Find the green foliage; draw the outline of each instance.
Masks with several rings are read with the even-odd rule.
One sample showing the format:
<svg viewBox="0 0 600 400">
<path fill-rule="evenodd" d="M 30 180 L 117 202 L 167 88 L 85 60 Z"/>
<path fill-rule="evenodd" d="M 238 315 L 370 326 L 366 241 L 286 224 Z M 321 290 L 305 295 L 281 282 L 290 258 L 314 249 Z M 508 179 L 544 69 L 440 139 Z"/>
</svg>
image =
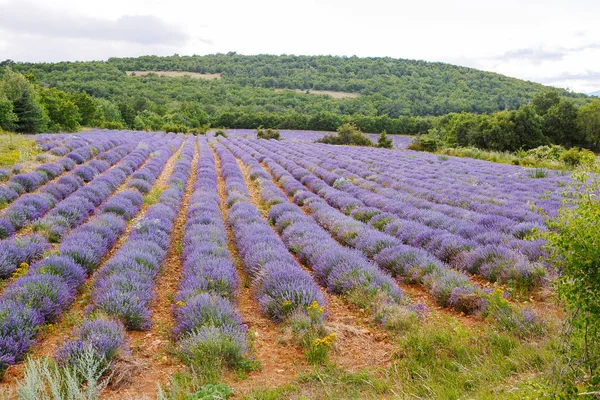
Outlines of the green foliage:
<svg viewBox="0 0 600 400">
<path fill-rule="evenodd" d="M 589 150 L 585 149 L 579 149 L 574 147 L 560 154 L 560 160 L 564 162 L 567 166 L 575 167 L 581 165 L 590 165 L 594 163 L 596 159 L 595 154 Z"/>
<path fill-rule="evenodd" d="M 224 130 L 223 130 L 220 129 L 216 131 L 214 135 L 216 137 L 223 136 L 221 137 L 227 138 L 227 135 Z"/>
<path fill-rule="evenodd" d="M 47 357 L 42 357 L 38 359 L 29 358 L 25 364 L 25 371 L 23 381 L 18 382 L 17 395 L 18 400 L 31 400 L 48 399 L 57 400 L 62 399 L 85 400 L 92 400 L 99 399 L 101 394 L 109 382 L 110 377 L 103 379 L 102 377 L 109 369 L 104 360 L 99 360 L 93 348 L 87 347 L 81 354 L 74 364 L 75 368 L 62 367 L 57 365 Z"/>
<path fill-rule="evenodd" d="M 388 138 L 385 130 L 380 133 L 380 134 L 378 138 L 377 145 L 378 148 L 382 148 L 391 149 L 393 148 L 393 143 L 392 139 Z"/>
<path fill-rule="evenodd" d="M 367 146 L 373 146 L 373 143 L 370 138 L 360 131 L 360 129 L 355 125 L 351 123 L 345 123 L 337 129 L 337 135 L 328 135 L 316 141 L 316 142 L 321 143 L 337 145 L 344 145 Z"/>
<path fill-rule="evenodd" d="M 600 100 L 593 100 L 593 101 L 582 106 L 578 111 L 577 120 L 577 124 L 581 131 L 587 143 L 591 143 L 593 150 L 600 150 Z"/>
<path fill-rule="evenodd" d="M 0 91 L 0 130 L 4 130 L 9 131 L 14 130 L 16 127 L 15 123 L 19 120 L 13 109 L 13 105 Z"/>
<path fill-rule="evenodd" d="M 161 131 L 162 130 L 166 132 L 184 133 L 188 132 L 188 127 L 182 124 L 172 123 L 165 123 L 162 127 Z"/>
<path fill-rule="evenodd" d="M 90 127 L 95 125 L 97 121 L 99 107 L 95 99 L 90 96 L 84 91 L 80 92 L 70 93 L 70 98 L 72 102 L 76 105 L 79 112 L 81 118 L 80 123 L 84 126 Z"/>
<path fill-rule="evenodd" d="M 234 393 L 232 388 L 223 384 L 203 384 L 201 380 L 192 369 L 192 373 L 176 373 L 170 379 L 170 383 L 166 387 L 160 386 L 158 390 L 157 399 L 162 400 L 225 400 L 231 398 Z"/>
<path fill-rule="evenodd" d="M 527 151 L 523 156 L 530 156 L 535 158 L 539 160 L 552 160 L 556 161 L 560 160 L 562 155 L 566 150 L 565 148 L 559 145 L 543 145 Z"/>
<path fill-rule="evenodd" d="M 557 216 L 548 222 L 549 229 L 544 235 L 557 269 L 561 271 L 557 284 L 557 289 L 568 317 L 569 334 L 565 336 L 565 361 L 567 368 L 562 369 L 561 382 L 567 384 L 565 389 L 572 395 L 580 381 L 587 391 L 600 391 L 600 236 L 597 229 L 600 224 L 600 201 L 598 197 L 600 190 L 599 167 L 596 163 L 589 172 L 579 171 L 573 174 L 574 182 L 567 192 L 564 203 Z"/>
<path fill-rule="evenodd" d="M 53 88 L 48 89 L 42 89 L 40 98 L 42 104 L 46 110 L 51 121 L 49 128 L 50 131 L 57 132 L 63 131 L 70 132 L 74 132 L 78 130 L 81 119 L 78 108 L 67 93 Z"/>
<path fill-rule="evenodd" d="M 532 178 L 536 179 L 540 178 L 544 178 L 548 176 L 548 171 L 543 168 L 536 168 L 534 169 L 529 171 L 529 176 Z"/>
<path fill-rule="evenodd" d="M 270 140 L 270 139 L 281 140 L 280 134 L 279 130 L 270 128 L 264 129 L 260 127 L 256 129 L 257 138 L 259 139 L 263 139 Z"/>
<path fill-rule="evenodd" d="M 548 111 L 554 106 L 558 105 L 560 101 L 559 93 L 555 90 L 547 90 L 539 93 L 533 97 L 532 102 L 534 108 L 537 114 L 541 116 L 545 116 Z"/>
<path fill-rule="evenodd" d="M 8 101 L 12 102 L 13 112 L 17 116 L 17 120 L 13 122 L 14 130 L 18 132 L 29 133 L 36 133 L 45 130 L 50 121 L 46 112 L 41 103 L 35 86 L 30 82 L 21 74 L 13 71 L 9 68 L 7 68 L 0 83 L 0 91 Z"/>
</svg>

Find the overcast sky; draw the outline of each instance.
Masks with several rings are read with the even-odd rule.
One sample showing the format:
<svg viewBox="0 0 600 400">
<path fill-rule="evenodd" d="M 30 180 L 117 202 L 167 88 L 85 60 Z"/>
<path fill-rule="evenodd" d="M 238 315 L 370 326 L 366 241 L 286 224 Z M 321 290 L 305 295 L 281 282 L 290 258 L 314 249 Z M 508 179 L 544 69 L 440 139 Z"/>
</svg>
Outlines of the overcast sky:
<svg viewBox="0 0 600 400">
<path fill-rule="evenodd" d="M 478 0 L 414 0 L 410 1 L 358 0 L 214 0 L 210 1 L 164 0 L 0 0 L 0 60 L 33 61 L 100 60 L 122 56 L 225 53 L 233 50 L 242 54 L 279 54 L 383 56 L 446 62 L 497 72 L 507 75 L 582 92 L 600 91 L 600 0 L 506 0 L 500 1 Z"/>
</svg>

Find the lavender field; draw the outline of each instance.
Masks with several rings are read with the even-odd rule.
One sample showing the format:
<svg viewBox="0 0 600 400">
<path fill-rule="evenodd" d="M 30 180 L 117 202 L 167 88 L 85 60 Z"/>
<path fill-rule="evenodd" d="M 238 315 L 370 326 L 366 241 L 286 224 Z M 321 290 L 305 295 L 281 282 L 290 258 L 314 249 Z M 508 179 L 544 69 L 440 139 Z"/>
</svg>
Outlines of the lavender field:
<svg viewBox="0 0 600 400">
<path fill-rule="evenodd" d="M 518 398 L 528 391 L 528 380 L 549 369 L 554 325 L 561 318 L 552 301 L 551 282 L 556 275 L 539 233 L 546 230 L 546 219 L 557 214 L 570 175 L 552 170 L 540 177 L 528 168 L 402 150 L 410 139 L 393 136 L 395 150 L 315 144 L 320 132 L 281 131 L 283 141 L 256 140 L 251 131 L 227 130 L 228 137 L 104 130 L 71 135 L 37 135 L 39 150 L 53 159 L 27 172 L 4 170 L 0 189 L 0 368 L 3 372 L 2 391 L 22 399 L 32 390 L 35 364 L 53 359 L 84 391 L 97 386 L 102 398 L 156 397 L 158 383 L 160 398 L 177 398 L 177 373 L 194 377 L 187 385 L 198 393 L 208 382 L 225 394 L 245 398 L 367 398 L 462 398 Z"/>
</svg>

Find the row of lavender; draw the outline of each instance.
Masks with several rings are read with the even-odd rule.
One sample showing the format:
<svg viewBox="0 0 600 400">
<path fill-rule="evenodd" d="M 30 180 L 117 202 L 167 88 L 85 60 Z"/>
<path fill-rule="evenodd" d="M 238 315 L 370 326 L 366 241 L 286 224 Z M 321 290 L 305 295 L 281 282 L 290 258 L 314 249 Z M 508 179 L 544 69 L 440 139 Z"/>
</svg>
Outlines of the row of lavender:
<svg viewBox="0 0 600 400">
<path fill-rule="evenodd" d="M 130 139 L 99 139 L 95 145 L 104 151 L 95 157 L 91 152 L 92 145 L 78 148 L 78 155 L 71 153 L 59 162 L 48 165 L 34 172 L 13 177 L 13 179 L 20 177 L 24 179 L 18 183 L 12 181 L 7 185 L 1 187 L 12 193 L 10 201 L 17 200 L 0 213 L 0 238 L 5 238 L 12 235 L 27 224 L 32 222 L 43 215 L 59 201 L 64 199 L 98 174 L 104 171 L 133 149 L 137 143 L 134 137 Z M 30 192 L 35 190 L 37 193 L 29 193 L 18 196 L 25 191 L 21 183 L 27 187 L 31 184 Z M 39 187 L 34 181 L 45 184 Z M 30 180 L 31 175 L 38 177 Z"/>
<path fill-rule="evenodd" d="M 44 323 L 54 321 L 73 301 L 79 289 L 85 280 L 97 267 L 125 230 L 128 219 L 132 218 L 141 207 L 143 200 L 142 195 L 136 188 L 118 192 L 102 205 L 100 213 L 68 234 L 57 251 L 29 268 L 28 272 L 8 286 L 0 299 L 0 368 L 3 369 L 21 359 L 35 341 L 38 332 Z M 170 135 L 149 146 L 158 149 L 153 158 L 141 168 L 153 176 L 155 180 L 173 151 L 171 145 L 182 141 Z"/>
<path fill-rule="evenodd" d="M 304 185 L 278 163 L 285 164 L 286 160 L 274 153 L 264 150 L 259 153 L 241 143 L 229 143 L 230 146 L 237 146 L 242 151 L 252 155 L 266 164 L 274 177 L 296 204 L 303 206 L 319 225 L 336 238 L 340 243 L 360 251 L 367 257 L 373 259 L 379 267 L 394 276 L 402 277 L 409 281 L 423 283 L 440 305 L 453 307 L 462 311 L 474 312 L 483 305 L 481 295 L 475 302 L 470 295 L 477 293 L 479 288 L 472 284 L 466 275 L 451 269 L 445 264 L 425 251 L 411 246 L 405 245 L 397 238 L 377 230 L 344 214 L 326 203 L 322 198 L 306 189 Z M 313 187 L 310 183 L 317 184 L 320 180 L 309 175 L 308 171 L 296 168 L 294 172 L 306 183 Z M 285 226 L 291 216 L 277 213 L 271 212 L 277 226 Z M 292 209 L 299 209 L 293 205 Z M 321 186 L 326 184 L 321 181 Z"/>
<path fill-rule="evenodd" d="M 380 269 L 360 252 L 347 247 L 339 243 L 312 218 L 304 214 L 300 207 L 289 202 L 285 194 L 273 184 L 271 177 L 246 150 L 229 141 L 224 141 L 233 153 L 249 167 L 250 178 L 255 182 L 260 190 L 260 197 L 264 206 L 269 209 L 269 218 L 274 224 L 288 248 L 311 268 L 317 281 L 330 292 L 349 296 L 350 300 L 371 308 L 376 319 L 385 324 L 390 323 L 389 319 L 399 307 L 403 309 L 403 314 L 421 314 L 426 310 L 421 306 L 406 306 L 410 301 L 403 293 L 391 276 Z M 290 193 L 295 193 L 303 187 L 299 182 L 287 181 L 290 185 L 285 189 Z M 317 204 L 321 200 L 316 196 L 306 192 L 305 201 Z M 372 242 L 375 246 L 379 237 Z"/>
<path fill-rule="evenodd" d="M 76 364 L 84 351 L 90 348 L 96 358 L 109 362 L 125 342 L 125 329 L 146 330 L 151 328 L 151 316 L 150 305 L 154 295 L 154 286 L 164 260 L 171 243 L 171 234 L 175 220 L 179 212 L 187 183 L 189 179 L 194 151 L 194 140 L 186 140 L 165 187 L 161 192 L 157 203 L 151 205 L 133 226 L 127 239 L 111 258 L 103 264 L 94 277 L 94 284 L 91 297 L 90 316 L 77 331 L 75 339 L 67 342 L 56 354 L 62 364 Z M 171 147 L 156 157 L 156 166 L 147 172 L 147 181 L 150 185 L 154 184 L 170 157 L 174 155 L 175 148 Z M 139 212 L 140 206 L 127 211 L 132 217 Z M 183 143 L 178 139 L 177 148 Z"/>
<path fill-rule="evenodd" d="M 376 149 L 361 150 L 356 148 L 332 149 L 323 145 L 306 146 L 300 144 L 294 149 L 302 149 L 305 154 L 318 155 L 322 161 L 333 161 L 332 167 L 337 163 L 343 168 L 353 165 L 358 174 L 370 171 L 369 177 L 381 183 L 437 204 L 446 204 L 468 209 L 484 214 L 501 215 L 517 221 L 543 221 L 537 213 L 531 211 L 527 203 L 535 201 L 552 215 L 560 204 L 560 188 L 570 180 L 569 176 L 557 171 L 542 179 L 532 179 L 530 169 L 514 166 L 487 162 L 465 158 L 441 158 L 427 153 L 407 152 L 394 152 L 392 157 L 384 151 Z"/>
<path fill-rule="evenodd" d="M 264 219 L 252 201 L 241 170 L 232 154 L 224 147 L 217 143 L 215 150 L 220 160 L 229 210 L 228 221 L 234 235 L 236 246 L 243 261 L 246 272 L 253 280 L 256 296 L 262 312 L 274 321 L 283 321 L 297 310 L 301 312 L 315 302 L 322 306 L 326 303 L 322 293 L 309 274 L 305 272 L 288 251 L 285 245 Z"/>
<path fill-rule="evenodd" d="M 348 180 L 339 183 L 339 176 L 307 160 L 308 156 L 290 157 L 290 151 L 285 151 L 274 144 L 263 142 L 261 144 L 246 142 L 251 146 L 274 158 L 292 174 L 331 205 L 353 217 L 393 236 L 405 244 L 432 252 L 440 261 L 449 262 L 453 267 L 473 273 L 479 273 L 491 281 L 512 282 L 521 289 L 529 290 L 544 283 L 545 269 L 537 262 L 543 254 L 540 241 L 522 240 L 506 233 L 495 232 L 493 224 L 486 225 L 481 219 L 477 222 L 462 221 L 464 235 L 457 234 L 454 229 L 447 229 L 427 223 L 428 214 L 423 210 L 417 215 L 407 210 L 408 206 L 402 201 L 384 196 L 354 184 Z M 472 232 L 483 231 L 480 235 L 466 235 L 468 229 Z"/>
<path fill-rule="evenodd" d="M 145 145 L 126 145 L 121 149 L 115 147 L 113 155 L 105 157 L 113 164 L 119 161 L 116 166 L 97 176 L 84 187 L 84 180 L 76 176 L 72 177 L 72 182 L 78 183 L 70 186 L 65 183 L 70 177 L 63 177 L 65 182 L 57 182 L 55 186 L 61 195 L 56 195 L 57 200 L 61 197 L 66 197 L 52 208 L 48 215 L 33 226 L 36 234 L 17 237 L 0 241 L 0 277 L 5 278 L 13 274 L 17 267 L 23 263 L 30 263 L 41 256 L 48 247 L 48 242 L 59 243 L 68 231 L 82 224 L 92 215 L 97 207 L 101 204 L 124 182 L 128 175 L 134 173 L 148 157 L 152 149 Z M 40 217 L 46 210 L 42 207 L 36 209 L 31 207 L 31 217 Z M 123 157 L 126 152 L 130 153 Z"/>
<path fill-rule="evenodd" d="M 184 231 L 182 260 L 183 264 L 181 280 L 174 301 L 175 328 L 173 333 L 178 343 L 179 352 L 184 362 L 196 367 L 206 364 L 212 364 L 219 368 L 225 365 L 234 365 L 245 355 L 247 339 L 246 335 L 247 329 L 235 307 L 234 301 L 239 281 L 232 257 L 228 250 L 228 238 L 221 212 L 217 184 L 217 173 L 213 156 L 204 137 L 199 139 L 199 157 L 196 182 L 188 206 Z"/>
<path fill-rule="evenodd" d="M 72 135 L 41 134 L 36 136 L 36 146 L 43 152 L 49 153 L 54 156 L 65 156 L 71 151 L 88 144 L 95 138 L 94 135 L 83 137 Z M 0 182 L 7 180 L 14 175 L 21 174 L 24 169 L 23 165 L 15 164 L 10 169 L 6 168 L 0 168 Z M 38 155 L 37 160 L 45 160 L 49 158 L 47 154 L 42 153 Z"/>
<path fill-rule="evenodd" d="M 77 164 L 81 164 L 88 160 L 92 159 L 95 154 L 106 151 L 119 145 L 126 143 L 135 138 L 124 139 L 119 135 L 112 135 L 108 136 L 100 135 L 96 137 L 92 135 L 87 139 L 88 143 L 84 145 L 77 147 L 63 158 L 57 161 L 44 164 L 38 167 L 32 172 L 20 173 L 11 177 L 8 183 L 0 186 L 0 205 L 5 205 L 14 201 L 23 194 L 35 191 L 43 185 L 72 169 Z"/>
<path fill-rule="evenodd" d="M 334 132 L 301 130 L 290 130 L 282 129 L 279 130 L 281 137 L 287 140 L 306 142 L 313 142 L 333 133 Z M 227 135 L 233 138 L 256 138 L 256 131 L 251 129 L 227 129 L 225 131 Z M 394 148 L 399 149 L 407 148 L 412 141 L 413 137 L 402 135 L 392 135 L 387 135 L 392 141 Z M 367 134 L 373 142 L 375 144 L 378 138 L 379 134 Z"/>
</svg>

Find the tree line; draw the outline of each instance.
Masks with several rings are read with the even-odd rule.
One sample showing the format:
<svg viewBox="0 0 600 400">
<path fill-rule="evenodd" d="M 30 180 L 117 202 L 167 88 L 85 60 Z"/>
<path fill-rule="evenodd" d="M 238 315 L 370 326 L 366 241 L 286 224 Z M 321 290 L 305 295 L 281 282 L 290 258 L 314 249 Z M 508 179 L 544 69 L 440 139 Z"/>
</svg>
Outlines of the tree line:
<svg viewBox="0 0 600 400">
<path fill-rule="evenodd" d="M 531 103 L 522 106 L 516 110 L 505 110 L 490 114 L 452 113 L 436 119 L 427 134 L 421 137 L 412 145 L 413 149 L 434 151 L 441 147 L 473 147 L 498 151 L 510 151 L 527 150 L 550 144 L 560 145 L 567 148 L 580 147 L 600 151 L 600 98 L 577 107 L 571 99 L 559 96 L 557 91 L 551 90 L 535 95 Z"/>
</svg>

